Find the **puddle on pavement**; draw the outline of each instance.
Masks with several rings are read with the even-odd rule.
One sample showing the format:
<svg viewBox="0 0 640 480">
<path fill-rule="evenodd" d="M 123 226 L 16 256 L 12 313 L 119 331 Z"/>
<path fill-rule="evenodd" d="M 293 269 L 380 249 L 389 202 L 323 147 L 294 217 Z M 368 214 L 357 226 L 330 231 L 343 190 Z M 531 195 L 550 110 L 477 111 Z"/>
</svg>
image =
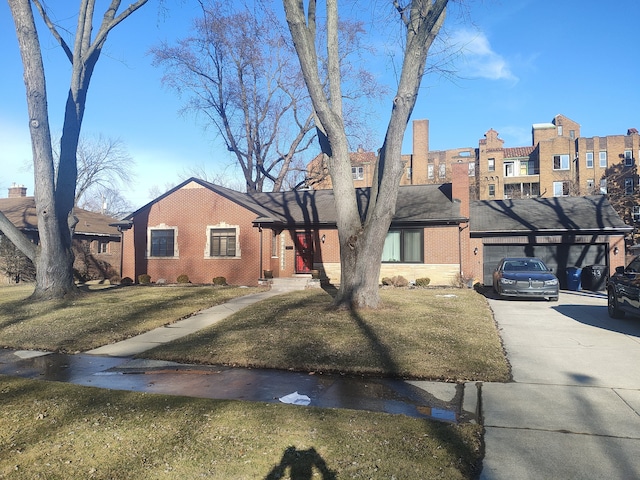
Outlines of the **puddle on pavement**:
<svg viewBox="0 0 640 480">
<path fill-rule="evenodd" d="M 79 354 L 75 355 L 52 354 L 5 350 L 0 352 L 0 374 L 53 381 L 59 381 L 94 387 L 205 398 L 269 402 L 278 403 L 281 397 L 296 392 L 311 397 L 310 405 L 323 408 L 342 408 L 383 412 L 456 423 L 476 420 L 472 413 L 461 411 L 464 393 L 464 385 L 434 383 L 434 393 L 429 392 L 429 382 L 405 382 L 401 380 L 304 373 L 275 370 L 236 368 L 220 366 L 183 365 L 174 363 Z M 478 394 L 473 390 L 465 394 L 472 395 Z"/>
</svg>

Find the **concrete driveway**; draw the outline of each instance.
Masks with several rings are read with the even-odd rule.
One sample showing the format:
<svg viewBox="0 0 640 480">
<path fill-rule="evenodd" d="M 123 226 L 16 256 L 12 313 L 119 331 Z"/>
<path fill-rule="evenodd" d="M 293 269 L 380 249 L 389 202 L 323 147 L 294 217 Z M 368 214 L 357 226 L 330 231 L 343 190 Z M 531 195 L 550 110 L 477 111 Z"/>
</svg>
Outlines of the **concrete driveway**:
<svg viewBox="0 0 640 480">
<path fill-rule="evenodd" d="M 485 383 L 482 387 L 482 409 L 484 418 L 486 453 L 481 478 L 486 480 L 509 479 L 629 479 L 640 477 L 640 318 L 629 317 L 619 320 L 608 318 L 605 293 L 562 291 L 558 302 L 489 299 L 512 368 L 514 384 Z"/>
</svg>

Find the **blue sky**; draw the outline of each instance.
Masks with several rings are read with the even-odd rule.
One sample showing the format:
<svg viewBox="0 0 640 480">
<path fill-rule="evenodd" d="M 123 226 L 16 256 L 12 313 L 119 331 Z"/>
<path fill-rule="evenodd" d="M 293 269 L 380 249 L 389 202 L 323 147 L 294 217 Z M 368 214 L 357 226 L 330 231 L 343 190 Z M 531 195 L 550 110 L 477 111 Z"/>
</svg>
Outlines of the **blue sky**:
<svg viewBox="0 0 640 480">
<path fill-rule="evenodd" d="M 451 12 L 445 25 L 447 39 L 463 51 L 451 66 L 458 74 L 453 80 L 436 74 L 426 75 L 412 119 L 429 118 L 431 150 L 476 146 L 490 127 L 498 131 L 508 147 L 531 145 L 531 124 L 551 121 L 559 112 L 580 123 L 582 136 L 625 134 L 629 127 L 640 128 L 640 98 L 636 24 L 640 8 L 638 0 L 619 0 L 611 5 L 601 2 L 533 0 L 465 0 L 467 8 L 464 16 Z M 171 2 L 166 16 L 160 16 L 154 1 L 117 27 L 112 33 L 92 79 L 83 133 L 122 139 L 134 161 L 135 186 L 123 193 L 135 208 L 148 202 L 150 187 L 178 183 L 178 178 L 188 167 L 205 166 L 209 171 L 231 173 L 229 153 L 191 116 L 180 115 L 181 99 L 161 85 L 162 72 L 152 66 L 147 50 L 158 42 L 186 36 L 192 18 L 199 13 L 193 2 Z M 22 69 L 8 4 L 0 1 L 0 49 L 3 74 L 0 78 L 0 198 L 14 181 L 27 186 L 29 195 L 33 194 L 33 175 L 24 169 L 31 157 Z M 44 53 L 52 130 L 60 131 L 70 65 L 47 31 L 39 30 Z M 383 55 L 371 64 L 381 81 L 391 80 L 390 69 Z M 380 102 L 378 134 L 382 139 L 388 117 L 388 100 Z M 405 140 L 405 153 L 411 152 L 411 126 Z"/>
</svg>

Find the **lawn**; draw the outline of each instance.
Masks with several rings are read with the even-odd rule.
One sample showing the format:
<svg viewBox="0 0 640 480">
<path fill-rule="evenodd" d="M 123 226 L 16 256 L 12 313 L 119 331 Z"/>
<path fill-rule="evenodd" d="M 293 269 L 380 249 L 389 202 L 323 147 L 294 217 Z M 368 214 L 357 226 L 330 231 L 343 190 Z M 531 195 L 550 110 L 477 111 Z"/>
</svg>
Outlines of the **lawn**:
<svg viewBox="0 0 640 480">
<path fill-rule="evenodd" d="M 28 298 L 34 290 L 32 285 L 0 287 L 0 347 L 41 350 L 68 353 L 76 353 L 119 341 L 176 321 L 203 309 L 226 302 L 232 298 L 258 292 L 262 288 L 217 287 L 209 286 L 148 286 L 106 287 L 97 285 L 85 289 L 83 295 L 69 300 L 55 300 L 33 303 Z"/>
<path fill-rule="evenodd" d="M 471 423 L 457 425 L 382 413 L 236 401 L 222 401 L 117 391 L 0 376 L 0 478 L 118 478 L 321 479 L 370 478 L 422 479 L 426 478 L 477 479 L 482 457 L 482 426 Z M 192 336 L 145 353 L 145 357 L 204 364 L 223 364 L 351 374 L 436 379 L 448 381 L 508 381 L 509 370 L 493 318 L 485 298 L 472 289 L 382 289 L 383 308 L 375 311 L 349 312 L 330 308 L 331 296 L 322 290 L 307 290 L 273 297 L 253 305 Z M 254 289 L 199 287 L 135 287 L 92 290 L 78 299 L 34 304 L 26 300 L 31 291 L 24 287 L 0 287 L 0 345 L 13 348 L 74 352 L 100 346 L 173 321 L 232 297 L 258 291 Z"/>
<path fill-rule="evenodd" d="M 351 312 L 330 308 L 331 297 L 323 290 L 307 290 L 274 297 L 253 305 L 207 329 L 172 343 L 141 354 L 141 357 L 188 363 L 219 364 L 257 368 L 271 368 L 318 372 L 330 372 L 450 381 L 509 381 L 510 372 L 492 315 L 485 298 L 472 289 L 387 289 L 380 291 L 384 306 L 378 310 Z"/>
</svg>

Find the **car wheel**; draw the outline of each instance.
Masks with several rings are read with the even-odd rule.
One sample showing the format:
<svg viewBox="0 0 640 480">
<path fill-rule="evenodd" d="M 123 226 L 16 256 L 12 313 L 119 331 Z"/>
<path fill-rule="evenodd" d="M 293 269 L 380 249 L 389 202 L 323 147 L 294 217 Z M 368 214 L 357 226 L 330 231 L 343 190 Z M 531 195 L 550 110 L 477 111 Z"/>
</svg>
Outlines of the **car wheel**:
<svg viewBox="0 0 640 480">
<path fill-rule="evenodd" d="M 607 296 L 608 300 L 608 313 L 611 318 L 619 319 L 624 317 L 625 312 L 620 309 L 618 303 L 615 293 L 613 288 L 609 288 Z"/>
</svg>

